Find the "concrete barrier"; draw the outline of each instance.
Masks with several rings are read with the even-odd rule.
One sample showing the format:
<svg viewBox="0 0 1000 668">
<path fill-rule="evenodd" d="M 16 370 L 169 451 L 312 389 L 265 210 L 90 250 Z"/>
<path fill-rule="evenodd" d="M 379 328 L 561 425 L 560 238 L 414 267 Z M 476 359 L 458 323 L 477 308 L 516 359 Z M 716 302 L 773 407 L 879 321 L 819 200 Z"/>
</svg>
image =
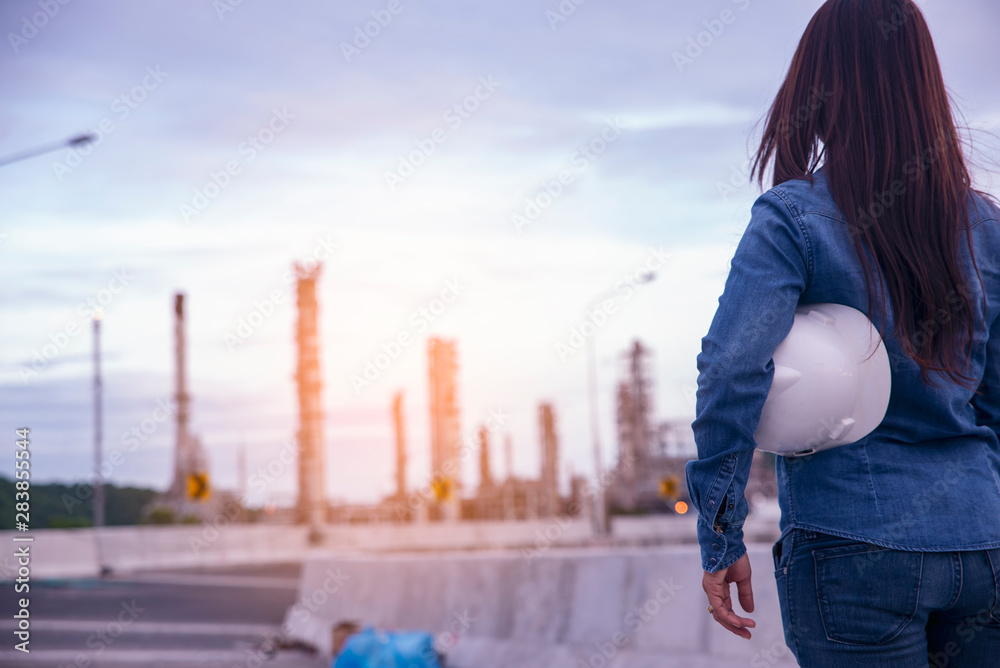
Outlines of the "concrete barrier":
<svg viewBox="0 0 1000 668">
<path fill-rule="evenodd" d="M 119 573 L 153 569 L 299 561 L 308 550 L 307 532 L 304 527 L 272 525 L 233 525 L 217 527 L 210 525 L 178 525 L 174 526 L 110 527 L 99 529 L 45 529 L 23 534 L 15 532 L 0 532 L 0 544 L 15 545 L 11 540 L 14 536 L 32 536 L 34 541 L 20 545 L 30 545 L 31 555 L 30 567 L 32 578 L 65 578 L 98 576 L 103 566 Z M 17 572 L 17 561 L 9 554 L 0 558 L 0 580 L 12 580 Z"/>
<path fill-rule="evenodd" d="M 585 520 L 567 517 L 514 522 L 492 521 L 451 523 L 347 525 L 331 525 L 325 529 L 325 544 L 336 550 L 356 550 L 380 552 L 391 551 L 426 551 L 500 549 L 546 547 L 550 545 L 577 546 L 593 542 L 591 524 Z"/>
<path fill-rule="evenodd" d="M 43 578 L 92 577 L 100 573 L 102 565 L 118 573 L 153 569 L 299 561 L 308 553 L 307 533 L 304 527 L 267 524 L 237 524 L 222 521 L 203 525 L 109 527 L 101 529 L 49 529 L 32 531 L 32 575 Z M 694 516 L 618 517 L 613 519 L 611 536 L 595 540 L 587 519 L 562 517 L 513 522 L 480 522 L 412 524 L 332 525 L 325 528 L 324 550 L 341 553 L 425 552 L 516 549 L 529 556 L 557 547 L 610 546 L 638 546 L 689 543 L 696 541 Z M 748 540 L 775 540 L 778 534 L 777 521 L 750 517 L 743 527 Z M 9 579 L 17 566 L 12 554 L 0 555 L 0 580 Z M 17 532 L 0 532 L 0 540 L 8 544 Z"/>
<path fill-rule="evenodd" d="M 437 634 L 439 644 L 448 648 L 449 664 L 455 668 L 495 668 L 515 666 L 545 666 L 549 668 L 645 668 L 714 666 L 787 667 L 796 665 L 784 644 L 769 544 L 750 546 L 757 625 L 749 642 L 724 631 L 710 616 L 701 586 L 702 573 L 697 545 L 644 548 L 549 550 L 530 556 L 516 551 L 405 555 L 310 556 L 304 564 L 298 602 L 288 611 L 284 629 L 294 637 L 313 643 L 329 654 L 333 625 L 347 620 L 384 628 L 424 629 Z"/>
</svg>

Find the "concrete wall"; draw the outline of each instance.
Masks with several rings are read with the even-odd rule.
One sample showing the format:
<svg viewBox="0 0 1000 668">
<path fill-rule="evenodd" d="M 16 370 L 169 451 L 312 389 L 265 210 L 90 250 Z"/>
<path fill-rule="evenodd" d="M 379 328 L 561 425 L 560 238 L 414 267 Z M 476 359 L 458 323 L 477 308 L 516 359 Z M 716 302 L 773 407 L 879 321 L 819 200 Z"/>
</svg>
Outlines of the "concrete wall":
<svg viewBox="0 0 1000 668">
<path fill-rule="evenodd" d="M 230 524 L 223 521 L 215 525 L 111 527 L 96 532 L 92 529 L 33 530 L 31 573 L 36 577 L 91 577 L 100 573 L 100 563 L 116 572 L 167 568 L 298 561 L 309 552 L 305 528 L 295 526 Z M 594 541 L 588 520 L 561 518 L 516 522 L 471 522 L 455 524 L 438 523 L 399 525 L 333 525 L 326 528 L 326 541 L 321 549 L 330 553 L 465 550 L 518 549 L 531 554 L 554 547 L 623 546 L 692 543 L 695 539 L 694 516 L 614 518 L 612 537 Z M 777 536 L 777 521 L 749 519 L 744 528 L 748 540 L 774 540 Z M 9 578 L 17 567 L 11 555 L 0 555 L 0 580 Z M 0 540 L 8 545 L 15 532 L 0 532 Z"/>
<path fill-rule="evenodd" d="M 176 526 L 108 527 L 97 532 L 92 529 L 53 529 L 33 531 L 27 534 L 35 538 L 33 542 L 16 544 L 31 546 L 31 575 L 37 578 L 93 577 L 99 574 L 102 564 L 118 573 L 149 569 L 293 561 L 301 559 L 308 549 L 305 529 L 301 527 L 245 525 L 214 527 L 207 525 Z M 18 569 L 13 556 L 5 555 L 0 558 L 0 580 L 11 579 Z M 0 541 L 9 546 L 16 532 L 0 532 Z"/>
<path fill-rule="evenodd" d="M 529 557 L 517 551 L 423 555 L 311 556 L 305 564 L 298 603 L 286 616 L 286 630 L 330 652 L 331 628 L 340 621 L 353 621 L 385 628 L 422 629 L 436 633 L 454 668 L 541 666 L 549 668 L 638 668 L 740 666 L 792 666 L 796 664 L 784 644 L 769 544 L 750 546 L 756 609 L 752 616 L 758 624 L 749 642 L 726 632 L 710 617 L 701 583 L 702 572 L 697 546 L 577 550 L 553 549 Z"/>
</svg>

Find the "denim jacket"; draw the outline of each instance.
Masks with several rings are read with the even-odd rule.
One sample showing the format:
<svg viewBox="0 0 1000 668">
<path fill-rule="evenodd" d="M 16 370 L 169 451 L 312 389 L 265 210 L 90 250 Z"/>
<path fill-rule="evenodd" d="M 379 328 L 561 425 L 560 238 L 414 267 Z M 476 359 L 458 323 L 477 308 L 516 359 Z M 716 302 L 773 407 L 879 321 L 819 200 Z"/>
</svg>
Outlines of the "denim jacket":
<svg viewBox="0 0 1000 668">
<path fill-rule="evenodd" d="M 1000 548 L 1000 317 L 1000 212 L 982 196 L 972 194 L 969 207 L 976 261 L 983 279 L 980 285 L 965 242 L 961 243 L 976 325 L 971 374 L 981 382 L 978 391 L 968 390 L 933 372 L 936 388 L 922 382 L 919 366 L 905 354 L 893 333 L 892 306 L 887 304 L 885 318 L 868 315 L 884 333 L 892 371 L 892 390 L 885 419 L 870 435 L 854 443 L 800 458 L 777 458 L 781 537 L 794 528 L 813 530 L 901 550 L 946 551 Z M 795 308 L 802 303 L 840 303 L 868 313 L 866 283 L 844 218 L 830 194 L 824 169 L 810 179 L 793 180 L 767 191 L 754 205 L 751 220 L 737 248 L 717 311 L 696 361 L 699 372 L 694 432 L 699 458 L 686 463 L 686 481 L 697 514 L 697 531 L 704 571 L 711 572 L 730 566 L 745 553 L 742 528 L 750 507 L 744 495 L 755 445 L 754 436 L 773 376 L 772 354 L 791 329 Z M 921 330 L 932 337 L 937 324 L 931 320 Z"/>
</svg>

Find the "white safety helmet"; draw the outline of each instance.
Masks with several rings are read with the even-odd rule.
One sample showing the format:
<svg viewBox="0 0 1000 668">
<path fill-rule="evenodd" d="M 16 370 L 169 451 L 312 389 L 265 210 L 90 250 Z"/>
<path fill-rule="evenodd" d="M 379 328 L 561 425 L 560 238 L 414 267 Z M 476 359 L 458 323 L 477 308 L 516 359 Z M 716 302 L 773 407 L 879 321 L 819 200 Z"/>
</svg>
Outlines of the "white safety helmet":
<svg viewBox="0 0 1000 668">
<path fill-rule="evenodd" d="M 888 406 L 891 388 L 891 372 L 887 352 L 877 330 L 863 313 L 846 305 L 827 303 L 801 306 L 796 309 L 792 329 L 773 354 L 774 374 L 771 389 L 762 410 L 761 418 L 755 437 L 758 449 L 789 457 L 801 456 L 855 442 L 872 432 L 882 421 Z"/>
</svg>

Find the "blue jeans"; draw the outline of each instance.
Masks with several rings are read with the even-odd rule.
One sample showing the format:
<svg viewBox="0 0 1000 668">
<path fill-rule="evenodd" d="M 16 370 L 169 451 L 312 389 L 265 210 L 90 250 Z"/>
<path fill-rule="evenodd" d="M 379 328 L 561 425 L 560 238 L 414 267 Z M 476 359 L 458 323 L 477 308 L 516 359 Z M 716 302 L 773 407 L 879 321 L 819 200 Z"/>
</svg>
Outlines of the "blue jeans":
<svg viewBox="0 0 1000 668">
<path fill-rule="evenodd" d="M 802 668 L 946 668 L 986 668 L 1000 666 L 1000 549 L 956 552 L 916 552 L 895 550 L 812 531 L 793 529 L 772 548 L 785 641 Z"/>
</svg>

